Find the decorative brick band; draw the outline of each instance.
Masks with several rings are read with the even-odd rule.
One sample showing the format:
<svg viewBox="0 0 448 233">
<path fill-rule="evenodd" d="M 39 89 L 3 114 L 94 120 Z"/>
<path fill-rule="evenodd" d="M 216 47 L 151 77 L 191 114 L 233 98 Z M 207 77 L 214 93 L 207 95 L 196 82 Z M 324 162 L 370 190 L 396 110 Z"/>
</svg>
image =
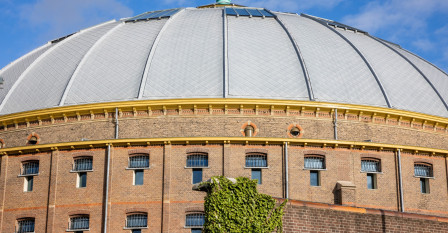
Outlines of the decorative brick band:
<svg viewBox="0 0 448 233">
<path fill-rule="evenodd" d="M 188 213 L 193 213 L 195 212 L 200 213 L 204 212 L 204 207 L 202 206 L 196 206 L 194 207 L 189 207 L 185 208 L 185 212 Z"/>
<path fill-rule="evenodd" d="M 307 150 L 303 151 L 303 154 L 306 155 L 318 155 L 325 156 L 326 154 L 326 152 L 325 151 L 317 150 Z"/>
<path fill-rule="evenodd" d="M 249 149 L 246 149 L 245 151 L 246 155 L 248 153 L 259 153 L 268 154 L 268 150 L 264 149 L 260 149 L 253 148 Z"/>
<path fill-rule="evenodd" d="M 365 153 L 367 154 L 362 154 L 359 156 L 363 159 L 373 158 L 376 159 L 381 160 L 381 156 L 376 154 L 369 154 Z"/>
<path fill-rule="evenodd" d="M 89 156 L 93 156 L 94 154 L 94 153 L 90 151 L 87 151 L 83 152 L 77 152 L 72 154 L 73 157 L 80 157 Z"/>
<path fill-rule="evenodd" d="M 128 214 L 137 213 L 148 213 L 148 209 L 146 208 L 128 208 L 130 209 L 126 209 L 126 213 Z"/>
<path fill-rule="evenodd" d="M 70 216 L 79 215 L 90 215 L 90 210 L 84 209 L 80 209 L 82 210 L 77 210 L 68 212 L 69 217 Z"/>
<path fill-rule="evenodd" d="M 30 156 L 22 157 L 20 158 L 20 162 L 29 161 L 39 161 L 40 159 L 40 157 L 38 156 L 32 155 L 34 156 Z"/>
<path fill-rule="evenodd" d="M 201 148 L 197 147 L 199 148 L 194 148 L 188 149 L 187 148 L 186 153 L 209 153 L 209 150 L 205 148 Z"/>
</svg>

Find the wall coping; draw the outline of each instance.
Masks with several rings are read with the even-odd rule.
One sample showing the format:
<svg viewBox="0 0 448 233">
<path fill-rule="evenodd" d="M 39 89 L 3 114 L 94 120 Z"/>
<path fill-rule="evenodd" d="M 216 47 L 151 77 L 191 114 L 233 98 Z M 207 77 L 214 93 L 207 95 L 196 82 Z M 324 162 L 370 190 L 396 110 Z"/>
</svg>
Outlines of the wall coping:
<svg viewBox="0 0 448 233">
<path fill-rule="evenodd" d="M 288 200 L 287 206 L 309 207 L 314 208 L 326 209 L 338 211 L 342 211 L 355 213 L 362 214 L 369 214 L 390 216 L 395 217 L 415 219 L 424 220 L 436 221 L 441 222 L 448 223 L 448 217 L 444 217 L 432 215 L 427 215 L 423 214 L 402 212 L 388 210 L 374 209 L 370 208 L 356 207 L 341 205 L 321 203 L 296 200 Z M 282 202 L 286 199 L 278 198 L 274 198 L 279 202 Z"/>
</svg>

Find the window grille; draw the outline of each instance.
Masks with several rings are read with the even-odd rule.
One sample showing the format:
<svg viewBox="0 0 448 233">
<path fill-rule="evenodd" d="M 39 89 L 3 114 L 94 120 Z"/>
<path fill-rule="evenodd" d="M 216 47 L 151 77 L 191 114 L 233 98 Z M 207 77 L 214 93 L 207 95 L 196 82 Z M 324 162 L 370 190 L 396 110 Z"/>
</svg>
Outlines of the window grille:
<svg viewBox="0 0 448 233">
<path fill-rule="evenodd" d="M 205 214 L 201 213 L 196 213 L 194 214 L 188 214 L 186 217 L 186 222 L 185 226 L 188 227 L 201 227 L 204 225 L 205 221 Z"/>
<path fill-rule="evenodd" d="M 208 167 L 208 155 L 206 154 L 192 154 L 187 156 L 187 167 Z"/>
<path fill-rule="evenodd" d="M 88 171 L 92 170 L 92 158 L 79 158 L 74 161 L 74 166 L 73 170 L 76 171 Z"/>
<path fill-rule="evenodd" d="M 16 232 L 19 233 L 34 232 L 35 222 L 35 220 L 31 218 L 27 219 L 18 220 L 18 228 Z"/>
<path fill-rule="evenodd" d="M 246 158 L 246 167 L 267 167 L 267 155 L 258 154 L 254 154 L 252 155 L 247 155 Z"/>
<path fill-rule="evenodd" d="M 35 175 L 39 173 L 39 161 L 31 161 L 27 162 L 24 162 L 22 165 L 22 171 L 21 175 Z"/>
<path fill-rule="evenodd" d="M 378 160 L 370 160 L 366 159 L 361 161 L 361 171 L 364 172 L 379 172 L 381 171 L 380 166 L 380 161 Z"/>
<path fill-rule="evenodd" d="M 433 176 L 432 172 L 432 168 L 431 165 L 419 164 L 415 164 L 414 166 L 414 170 L 415 176 L 424 177 L 431 177 Z"/>
<path fill-rule="evenodd" d="M 147 227 L 147 214 L 131 214 L 133 215 L 128 215 L 127 218 L 126 223 L 126 227 L 130 228 Z"/>
<path fill-rule="evenodd" d="M 78 217 L 74 217 L 70 218 L 70 222 L 69 229 L 72 230 L 88 230 L 89 228 L 89 216 L 76 216 Z"/>
<path fill-rule="evenodd" d="M 323 157 L 305 157 L 305 160 L 304 167 L 308 169 L 325 169 L 325 162 Z"/>
<path fill-rule="evenodd" d="M 140 155 L 136 156 L 133 156 L 129 158 L 129 168 L 148 168 L 149 166 L 149 156 L 147 155 Z"/>
</svg>

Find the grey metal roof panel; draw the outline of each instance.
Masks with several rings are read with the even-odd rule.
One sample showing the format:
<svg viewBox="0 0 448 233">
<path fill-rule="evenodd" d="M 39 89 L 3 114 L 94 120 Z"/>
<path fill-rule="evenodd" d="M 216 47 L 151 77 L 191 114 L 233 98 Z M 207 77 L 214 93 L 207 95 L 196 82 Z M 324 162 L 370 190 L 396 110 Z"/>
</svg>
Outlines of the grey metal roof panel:
<svg viewBox="0 0 448 233">
<path fill-rule="evenodd" d="M 425 60 L 403 49 L 399 48 L 395 48 L 398 52 L 404 56 L 409 60 L 424 73 L 424 74 L 430 81 L 435 87 L 445 101 L 448 102 L 448 74 L 442 71 L 441 70 Z"/>
<path fill-rule="evenodd" d="M 27 54 L 10 64 L 1 70 L 0 71 L 0 78 L 3 78 L 4 82 L 0 91 L 0 103 L 1 103 L 9 91 L 20 76 L 35 60 L 53 46 L 50 42 L 40 47 Z"/>
<path fill-rule="evenodd" d="M 70 105 L 75 104 L 121 100 L 136 99 L 137 97 L 144 70 L 149 53 L 156 37 L 166 21 L 165 18 L 160 20 L 142 21 L 134 23 L 122 23 L 102 38 L 91 50 L 86 56 L 78 68 L 73 77 L 73 82 L 67 95 L 65 104 Z"/>
<path fill-rule="evenodd" d="M 219 97 L 223 97 L 223 28 L 222 9 L 193 9 L 189 8 L 182 11 L 170 19 L 169 25 L 163 33 L 157 46 L 156 46 L 153 58 L 148 63 L 148 70 L 142 99 L 169 98 Z"/>
<path fill-rule="evenodd" d="M 25 73 L 23 75 L 22 81 L 18 83 L 17 88 L 12 92 L 10 97 L 5 104 L 1 112 L 3 114 L 52 107 L 58 106 L 64 90 L 71 76 L 79 63 L 85 54 L 96 41 L 109 30 L 118 24 L 114 22 L 109 22 L 83 31 L 59 43 L 50 50 Z"/>
<path fill-rule="evenodd" d="M 352 42 L 363 54 L 371 65 L 375 70 L 385 89 L 389 96 L 392 107 L 411 111 L 420 112 L 433 115 L 448 116 L 448 113 L 443 103 L 428 83 L 411 64 L 387 47 L 370 37 L 363 34 L 340 30 L 340 32 Z"/>
<path fill-rule="evenodd" d="M 228 16 L 228 47 L 229 97 L 254 98 L 276 98 L 308 100 L 308 92 L 302 68 L 297 54 L 290 39 L 285 31 L 278 22 L 274 18 L 244 17 L 240 17 Z"/>
<path fill-rule="evenodd" d="M 305 64 L 307 68 L 315 99 L 319 101 L 338 102 L 359 104 L 381 106 L 388 106 L 379 86 L 367 65 L 353 48 L 343 39 L 334 32 L 322 25 L 314 21 L 301 16 L 286 14 L 276 14 L 284 23 L 295 40 L 304 58 Z"/>
</svg>

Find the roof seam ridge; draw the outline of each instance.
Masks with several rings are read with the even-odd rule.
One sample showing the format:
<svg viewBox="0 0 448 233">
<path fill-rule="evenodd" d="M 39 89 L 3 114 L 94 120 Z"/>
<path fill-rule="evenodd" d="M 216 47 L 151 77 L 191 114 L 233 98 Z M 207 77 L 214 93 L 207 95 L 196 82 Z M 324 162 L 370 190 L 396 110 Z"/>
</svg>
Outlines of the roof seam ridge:
<svg viewBox="0 0 448 233">
<path fill-rule="evenodd" d="M 227 15 L 224 8 L 223 10 L 222 8 L 223 22 L 223 61 L 224 65 L 223 70 L 224 81 L 223 86 L 223 94 L 224 98 L 228 98 L 229 86 L 229 77 L 228 50 L 228 30 Z"/>
<path fill-rule="evenodd" d="M 423 61 L 428 64 L 432 66 L 444 74 L 448 76 L 448 73 L 443 70 L 432 63 L 430 62 L 418 55 L 400 46 L 400 50 L 401 49 L 404 51 L 409 53 L 417 58 L 421 59 Z M 379 37 L 378 39 L 380 39 Z"/>
<path fill-rule="evenodd" d="M 299 47 L 297 42 L 296 41 L 290 33 L 288 29 L 282 20 L 275 14 L 268 10 L 268 12 L 274 15 L 276 20 L 284 30 L 287 35 L 289 38 L 294 48 L 303 71 L 308 92 L 308 96 L 310 101 L 314 101 L 315 99 L 309 74 L 306 64 L 306 63 Z"/>
<path fill-rule="evenodd" d="M 17 59 L 11 62 L 1 69 L 0 70 L 0 74 L 4 73 L 7 70 L 14 65 L 27 58 L 39 51 L 49 46 L 51 46 L 51 43 L 47 43 L 23 55 Z M 40 57 L 42 55 L 41 53 Z"/>
<path fill-rule="evenodd" d="M 375 71 L 368 61 L 367 60 L 367 59 L 361 52 L 350 40 L 340 33 L 326 24 L 320 21 L 319 20 L 305 14 L 302 14 L 303 16 L 304 17 L 314 21 L 324 26 L 339 36 L 353 48 L 361 58 L 367 66 L 370 71 L 374 77 L 385 99 L 386 103 L 389 108 L 392 108 L 389 98 L 385 89 Z"/>
<path fill-rule="evenodd" d="M 82 32 L 76 33 L 72 36 L 58 43 L 57 43 L 52 47 L 39 56 L 34 62 L 29 65 L 26 69 L 19 77 L 8 92 L 7 94 L 0 105 L 0 115 L 3 110 L 6 103 L 9 99 L 12 94 L 15 90 L 20 84 L 28 73 L 29 73 L 31 69 L 35 67 L 41 60 L 56 49 L 72 40 L 85 32 L 85 30 Z"/>
<path fill-rule="evenodd" d="M 186 8 L 183 8 L 177 12 L 169 17 L 158 33 L 155 39 L 153 44 L 150 49 L 150 51 L 147 58 L 145 68 L 144 68 L 138 93 L 137 94 L 137 99 L 142 99 L 144 91 L 144 88 L 146 84 L 149 77 L 148 76 L 149 71 L 151 66 L 152 60 L 154 56 L 159 42 L 169 24 L 171 23 L 173 19 L 186 10 Z"/>
<path fill-rule="evenodd" d="M 91 47 L 87 52 L 81 59 L 81 60 L 76 67 L 70 78 L 68 83 L 67 84 L 59 103 L 59 106 L 63 106 L 66 99 L 69 93 L 74 82 L 76 77 L 83 66 L 87 59 L 91 54 L 93 50 L 97 47 L 99 43 L 105 40 L 105 38 L 113 32 L 123 24 L 119 22 L 119 24 L 112 28 L 97 40 Z M 112 21 L 114 22 L 109 22 L 111 23 L 118 22 L 116 21 Z M 97 27 L 95 27 L 90 28 L 93 29 Z"/>
<path fill-rule="evenodd" d="M 380 40 L 375 37 L 368 35 L 369 37 L 382 44 L 391 50 L 401 57 L 411 65 L 427 82 L 431 87 L 440 99 L 444 105 L 447 111 L 448 111 L 448 104 L 438 91 L 433 84 L 419 68 L 412 62 L 402 54 L 387 44 Z"/>
</svg>

